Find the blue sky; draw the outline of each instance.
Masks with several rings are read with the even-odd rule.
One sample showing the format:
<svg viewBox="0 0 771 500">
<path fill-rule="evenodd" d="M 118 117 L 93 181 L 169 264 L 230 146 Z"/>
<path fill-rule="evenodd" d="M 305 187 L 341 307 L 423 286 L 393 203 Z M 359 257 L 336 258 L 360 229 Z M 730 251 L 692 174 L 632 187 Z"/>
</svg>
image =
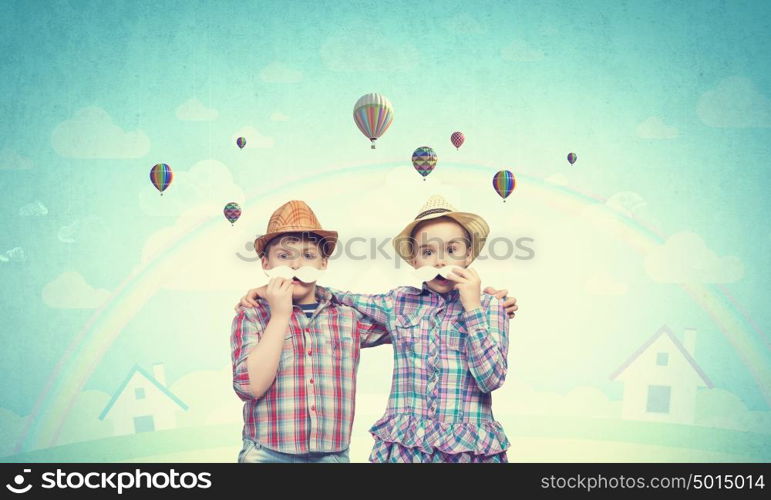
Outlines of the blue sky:
<svg viewBox="0 0 771 500">
<path fill-rule="evenodd" d="M 322 169 L 407 159 L 415 145 L 446 143 L 451 130 L 466 132 L 463 162 L 494 165 L 540 179 L 564 172 L 567 152 L 578 152 L 577 170 L 569 174 L 573 187 L 605 197 L 629 190 L 641 195 L 665 237 L 681 231 L 696 232 L 717 255 L 737 256 L 745 266 L 743 278 L 724 285 L 767 334 L 771 321 L 766 295 L 771 274 L 771 230 L 767 222 L 771 140 L 771 47 L 766 42 L 771 6 L 764 2 L 702 2 L 698 4 L 665 2 L 493 2 L 484 5 L 466 2 L 258 2 L 130 2 L 110 6 L 97 2 L 4 2 L 0 7 L 0 72 L 0 180 L 2 184 L 0 254 L 17 247 L 24 250 L 25 262 L 4 262 L 0 269 L 6 287 L 2 303 L 5 379 L 2 389 L 4 405 L 23 415 L 31 410 L 30 394 L 38 394 L 68 340 L 88 319 L 93 310 L 50 308 L 40 292 L 65 271 L 76 270 L 96 289 L 114 290 L 138 263 L 146 240 L 178 216 L 144 211 L 140 193 L 152 190 L 146 175 L 153 163 L 165 162 L 181 173 L 208 157 L 223 162 L 247 199 L 286 176 L 310 176 Z M 352 105 L 360 95 L 374 90 L 388 96 L 395 106 L 395 122 L 373 153 L 352 123 Z M 153 362 L 142 335 L 164 312 L 165 307 L 149 304 L 119 343 L 127 371 L 136 361 Z M 103 124 L 81 110 L 101 108 L 111 123 L 125 133 L 140 132 L 147 139 L 99 146 L 88 139 L 86 121 Z M 199 308 L 235 300 L 210 293 L 176 293 L 170 302 Z M 245 126 L 259 131 L 264 146 L 243 153 L 232 146 L 232 135 Z M 213 120 L 180 120 L 177 109 L 192 98 L 217 114 Z M 108 392 L 125 374 L 100 367 L 92 385 Z M 170 378 L 201 365 L 220 366 L 200 352 L 190 363 L 168 368 Z M 734 387 L 752 407 L 762 405 L 744 378 Z M 19 216 L 19 210 L 38 201 L 47 208 L 44 216 Z M 62 229 L 76 223 L 77 239 L 62 242 Z M 88 158 L 101 150 L 122 151 L 106 158 Z M 61 124 L 74 121 L 80 126 L 59 134 Z M 29 371 L 31 355 L 41 367 Z M 441 161 L 452 153 L 446 146 Z"/>
</svg>

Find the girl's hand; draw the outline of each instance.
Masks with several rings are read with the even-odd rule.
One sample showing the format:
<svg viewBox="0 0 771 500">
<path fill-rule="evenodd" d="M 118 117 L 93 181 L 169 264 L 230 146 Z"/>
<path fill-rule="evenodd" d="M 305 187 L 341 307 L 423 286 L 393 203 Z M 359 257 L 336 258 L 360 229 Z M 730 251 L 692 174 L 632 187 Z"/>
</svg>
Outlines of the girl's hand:
<svg viewBox="0 0 771 500">
<path fill-rule="evenodd" d="M 234 309 L 237 313 L 240 306 L 246 307 L 244 308 L 256 307 L 258 304 L 256 300 L 258 297 L 266 299 L 267 284 L 258 288 L 250 289 L 240 300 L 234 307 Z"/>
<path fill-rule="evenodd" d="M 456 282 L 455 289 L 459 291 L 462 304 L 466 311 L 470 311 L 481 306 L 481 279 L 475 270 L 469 269 L 455 268 L 447 278 Z"/>
<path fill-rule="evenodd" d="M 507 314 L 510 319 L 514 318 L 518 309 L 517 303 L 517 299 L 514 297 L 508 297 L 508 290 L 504 289 L 500 290 L 496 290 L 491 287 L 488 287 L 483 290 L 483 292 L 494 296 L 502 301 L 502 304 L 505 309 Z"/>
<path fill-rule="evenodd" d="M 283 278 L 275 277 L 269 281 L 265 294 L 265 297 L 269 304 L 270 308 L 271 317 L 286 318 L 290 318 L 292 311 L 292 291 L 293 289 L 292 280 L 287 280 Z"/>
</svg>

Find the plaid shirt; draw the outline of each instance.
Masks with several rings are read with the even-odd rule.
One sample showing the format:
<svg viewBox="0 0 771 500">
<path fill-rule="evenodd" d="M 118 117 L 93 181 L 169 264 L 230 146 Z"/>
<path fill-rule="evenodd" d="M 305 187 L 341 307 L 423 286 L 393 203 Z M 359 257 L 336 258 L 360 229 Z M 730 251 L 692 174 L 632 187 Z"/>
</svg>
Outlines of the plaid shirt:
<svg viewBox="0 0 771 500">
<path fill-rule="evenodd" d="M 285 453 L 300 454 L 312 452 L 336 452 L 348 449 L 355 408 L 356 375 L 359 361 L 360 347 L 370 347 L 391 342 L 387 332 L 380 326 L 349 307 L 339 304 L 325 288 L 316 286 L 318 306 L 311 319 L 307 318 L 299 306 L 295 305 L 285 337 L 283 350 L 275 381 L 262 397 L 255 399 L 250 392 L 246 359 L 251 350 L 259 341 L 270 319 L 270 311 L 266 300 L 259 299 L 257 308 L 240 308 L 232 323 L 231 348 L 234 390 L 244 402 L 243 414 L 244 418 L 243 438 L 255 441 L 268 448 Z"/>
<path fill-rule="evenodd" d="M 431 290 L 424 284 L 422 290 L 412 287 L 401 287 L 380 295 L 353 294 L 329 289 L 341 303 L 351 306 L 375 322 L 385 325 L 391 334 L 394 347 L 394 369 L 391 392 L 386 413 L 369 431 L 377 438 L 430 453 L 436 450 L 452 454 L 470 451 L 482 455 L 492 455 L 504 451 L 509 445 L 501 425 L 493 419 L 491 392 L 503 384 L 507 372 L 508 320 L 504 307 L 497 298 L 482 293 L 482 307 L 466 312 L 461 303 L 458 290 L 454 290 L 444 296 Z"/>
</svg>

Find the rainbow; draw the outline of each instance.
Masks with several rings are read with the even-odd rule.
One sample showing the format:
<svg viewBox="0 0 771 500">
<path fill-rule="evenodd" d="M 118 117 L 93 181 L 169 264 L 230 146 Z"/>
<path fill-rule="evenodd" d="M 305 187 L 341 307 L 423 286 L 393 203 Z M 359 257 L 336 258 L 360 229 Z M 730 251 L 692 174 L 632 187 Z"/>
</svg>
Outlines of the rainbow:
<svg viewBox="0 0 771 500">
<path fill-rule="evenodd" d="M 163 265 L 168 264 L 185 245 L 221 224 L 221 214 L 215 212 L 211 218 L 203 221 L 183 235 L 171 242 L 152 259 L 139 265 L 112 294 L 103 306 L 96 310 L 75 336 L 53 370 L 44 388 L 38 396 L 29 419 L 16 444 L 16 453 L 54 446 L 58 439 L 62 426 L 78 395 L 104 355 L 125 327 L 153 295 L 163 282 Z M 686 292 L 707 312 L 736 351 L 752 375 L 766 402 L 771 404 L 771 374 L 764 356 L 769 346 L 765 335 L 740 309 L 733 299 L 720 287 L 688 284 L 683 286 Z M 606 205 L 603 197 L 550 183 L 542 179 L 518 174 L 520 186 L 552 207 L 572 213 L 593 205 L 603 210 L 611 230 L 636 251 L 644 255 L 663 243 L 665 238 L 639 221 L 613 210 Z M 372 165 L 352 166 L 322 173 L 312 177 L 290 179 L 281 187 L 258 193 L 244 204 L 248 207 L 257 203 L 268 194 L 279 194 L 291 187 L 346 176 L 349 183 L 351 174 L 367 175 L 375 171 L 384 171 L 405 164 L 400 159 Z M 492 174 L 499 169 L 491 165 L 448 163 L 442 165 L 442 170 L 455 169 Z"/>
</svg>

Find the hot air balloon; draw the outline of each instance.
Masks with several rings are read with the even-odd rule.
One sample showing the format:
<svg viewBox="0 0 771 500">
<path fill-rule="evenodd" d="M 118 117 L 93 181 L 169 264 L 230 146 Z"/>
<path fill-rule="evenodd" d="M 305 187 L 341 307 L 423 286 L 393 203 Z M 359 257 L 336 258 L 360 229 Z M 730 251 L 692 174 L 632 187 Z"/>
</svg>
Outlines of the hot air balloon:
<svg viewBox="0 0 771 500">
<path fill-rule="evenodd" d="M 160 192 L 161 196 L 163 195 L 163 191 L 170 185 L 173 179 L 173 172 L 167 163 L 160 163 L 153 166 L 150 172 L 150 179 L 152 183 Z"/>
<path fill-rule="evenodd" d="M 496 173 L 493 178 L 493 186 L 495 190 L 503 199 L 503 202 L 509 196 L 516 186 L 516 182 L 513 173 L 507 170 L 503 170 Z"/>
<path fill-rule="evenodd" d="M 465 138 L 463 133 L 459 131 L 453 132 L 450 139 L 452 143 L 456 148 L 457 151 L 464 142 Z"/>
<path fill-rule="evenodd" d="M 572 165 L 577 161 L 577 155 L 574 153 L 572 152 L 567 155 L 567 159 L 571 166 Z"/>
<path fill-rule="evenodd" d="M 233 225 L 240 218 L 241 214 L 241 208 L 238 203 L 232 202 L 226 204 L 224 208 L 223 212 L 227 220 Z"/>
<path fill-rule="evenodd" d="M 371 149 L 375 149 L 375 140 L 385 133 L 393 121 L 393 109 L 389 100 L 380 94 L 371 93 L 363 96 L 357 101 L 354 107 L 353 116 L 355 122 L 359 129 L 371 142 Z"/>
<path fill-rule="evenodd" d="M 246 143 L 246 139 L 243 137 L 239 137 L 236 142 L 237 146 L 241 149 L 242 149 L 245 147 Z"/>
<path fill-rule="evenodd" d="M 418 148 L 413 152 L 412 159 L 413 166 L 424 179 L 425 182 L 425 177 L 429 175 L 434 169 L 438 159 L 434 150 L 426 145 Z"/>
</svg>

